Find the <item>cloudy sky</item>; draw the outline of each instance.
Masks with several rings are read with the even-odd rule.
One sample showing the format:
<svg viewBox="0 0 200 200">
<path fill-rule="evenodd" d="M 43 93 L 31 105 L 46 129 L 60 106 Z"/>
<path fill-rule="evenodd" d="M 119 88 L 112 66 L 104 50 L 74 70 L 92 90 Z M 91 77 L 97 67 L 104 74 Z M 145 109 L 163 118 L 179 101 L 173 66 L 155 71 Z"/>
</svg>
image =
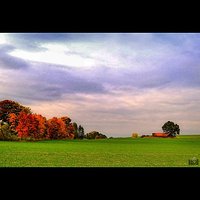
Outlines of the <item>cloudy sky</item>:
<svg viewBox="0 0 200 200">
<path fill-rule="evenodd" d="M 17 101 L 23 105 L 31 107 L 33 112 L 41 114 L 48 117 L 68 115 L 71 119 L 84 127 L 86 132 L 96 130 L 110 136 L 130 136 L 133 131 L 142 134 L 148 134 L 154 132 L 162 131 L 161 127 L 168 119 L 180 125 L 182 134 L 196 134 L 200 132 L 200 34 L 185 33 L 15 33 L 0 33 L 0 100 L 9 99 Z"/>
</svg>

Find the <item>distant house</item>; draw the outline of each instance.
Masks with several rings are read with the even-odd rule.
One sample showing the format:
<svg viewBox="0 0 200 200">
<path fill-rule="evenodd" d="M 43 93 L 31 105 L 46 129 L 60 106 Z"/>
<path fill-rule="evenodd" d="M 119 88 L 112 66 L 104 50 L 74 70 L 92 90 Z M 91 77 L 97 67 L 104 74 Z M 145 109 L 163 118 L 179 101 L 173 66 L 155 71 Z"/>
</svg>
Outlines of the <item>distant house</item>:
<svg viewBox="0 0 200 200">
<path fill-rule="evenodd" d="M 155 137 L 169 137 L 169 134 L 158 132 L 154 133 L 152 133 L 152 136 Z"/>
</svg>

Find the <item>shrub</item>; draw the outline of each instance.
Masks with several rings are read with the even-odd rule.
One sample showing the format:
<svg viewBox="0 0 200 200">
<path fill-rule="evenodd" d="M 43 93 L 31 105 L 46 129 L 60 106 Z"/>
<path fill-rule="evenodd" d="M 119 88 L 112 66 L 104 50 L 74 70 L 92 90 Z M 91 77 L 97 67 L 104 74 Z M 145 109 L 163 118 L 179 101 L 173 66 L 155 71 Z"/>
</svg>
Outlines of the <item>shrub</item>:
<svg viewBox="0 0 200 200">
<path fill-rule="evenodd" d="M 103 139 L 107 138 L 107 136 L 103 134 L 96 131 L 91 131 L 93 132 L 87 133 L 85 137 L 88 139 Z"/>
<path fill-rule="evenodd" d="M 25 137 L 27 138 L 22 138 L 22 140 L 24 140 L 28 142 L 38 141 L 38 140 L 32 137 Z"/>
<path fill-rule="evenodd" d="M 0 130 L 0 140 L 4 140 L 7 141 L 11 140 L 9 141 L 14 141 L 18 140 L 18 137 L 14 134 L 11 132 L 10 127 L 7 123 L 3 123 L 5 124 L 1 125 Z"/>
<path fill-rule="evenodd" d="M 108 137 L 102 134 L 99 135 L 98 135 L 94 138 L 97 139 L 106 139 Z"/>
<path fill-rule="evenodd" d="M 138 138 L 138 133 L 132 133 L 132 136 L 130 137 L 134 138 Z"/>
</svg>

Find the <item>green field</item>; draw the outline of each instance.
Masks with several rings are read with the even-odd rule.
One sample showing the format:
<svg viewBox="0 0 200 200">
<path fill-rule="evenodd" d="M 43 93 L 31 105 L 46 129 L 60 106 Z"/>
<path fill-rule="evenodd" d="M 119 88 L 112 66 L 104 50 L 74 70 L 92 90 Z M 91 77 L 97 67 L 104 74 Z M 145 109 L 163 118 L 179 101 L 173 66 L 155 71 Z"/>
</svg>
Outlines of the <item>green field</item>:
<svg viewBox="0 0 200 200">
<path fill-rule="evenodd" d="M 0 141 L 0 167 L 141 167 L 154 167 L 158 166 L 173 167 L 195 167 L 188 164 L 188 160 L 194 157 L 200 160 L 200 135 L 195 136 L 180 136 L 177 138 L 138 138 L 134 139 L 130 138 L 120 138 L 97 140 L 78 140 L 56 141 L 23 142 Z"/>
</svg>

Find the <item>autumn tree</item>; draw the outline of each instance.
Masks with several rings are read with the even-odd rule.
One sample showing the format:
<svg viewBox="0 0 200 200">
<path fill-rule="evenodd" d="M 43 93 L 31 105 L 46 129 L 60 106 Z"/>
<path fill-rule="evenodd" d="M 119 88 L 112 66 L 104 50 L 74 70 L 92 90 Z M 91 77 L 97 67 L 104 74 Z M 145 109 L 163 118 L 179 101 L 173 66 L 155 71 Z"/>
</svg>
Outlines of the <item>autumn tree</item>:
<svg viewBox="0 0 200 200">
<path fill-rule="evenodd" d="M 23 138 L 28 138 L 26 137 L 34 138 L 38 138 L 37 134 L 38 132 L 38 127 L 39 123 L 38 120 L 36 120 L 35 116 L 32 114 L 27 114 L 23 112 L 21 112 L 18 117 L 18 124 L 16 128 L 17 134 L 18 132 L 18 137 Z"/>
<path fill-rule="evenodd" d="M 37 132 L 35 134 L 35 138 L 45 138 L 47 134 L 47 122 L 46 118 L 41 115 L 37 114 L 34 114 L 35 119 L 38 123 L 37 124 Z"/>
<path fill-rule="evenodd" d="M 67 137 L 66 126 L 65 122 L 60 118 L 54 117 L 53 118 L 48 120 L 47 123 L 47 138 L 52 139 L 62 139 Z"/>
<path fill-rule="evenodd" d="M 9 100 L 3 100 L 5 101 L 0 101 L 0 120 L 3 120 L 4 122 L 8 122 L 8 120 L 9 114 L 14 113 L 15 115 L 19 115 L 20 112 L 23 112 L 29 114 L 27 113 L 31 113 L 31 109 L 29 107 L 25 107 L 21 105 L 17 102 Z"/>
<path fill-rule="evenodd" d="M 32 138 L 39 139 L 43 138 L 56 139 L 71 138 L 69 139 L 78 138 L 84 138 L 84 130 L 82 126 L 75 123 L 76 122 L 72 123 L 70 117 L 66 116 L 60 118 L 54 117 L 48 120 L 41 115 L 32 113 L 30 107 L 25 107 L 14 101 L 9 100 L 5 100 L 0 102 L 0 119 L 1 123 L 7 123 L 3 130 L 2 134 L 2 138 L 5 131 L 9 132 L 17 137 L 22 138 Z"/>
<path fill-rule="evenodd" d="M 68 116 L 64 116 L 62 118 L 61 116 L 61 120 L 67 125 L 65 126 L 69 126 L 71 122 L 71 120 Z"/>
<path fill-rule="evenodd" d="M 46 132 L 47 126 L 46 128 L 47 121 L 46 123 L 46 118 L 40 115 L 36 114 L 28 114 L 24 112 L 20 112 L 18 116 L 12 112 L 9 116 L 10 129 L 17 134 L 18 137 L 23 138 L 34 138 L 36 139 L 43 138 L 46 136 Z"/>
<path fill-rule="evenodd" d="M 67 137 L 72 139 L 75 138 L 74 129 L 74 127 L 72 123 L 71 124 L 71 119 L 69 117 L 66 116 L 59 118 L 65 123 L 66 127 L 66 129 Z"/>
<path fill-rule="evenodd" d="M 16 129 L 16 128 L 18 124 L 18 120 L 19 122 L 18 117 L 16 114 L 12 113 L 10 113 L 8 117 L 8 121 L 10 125 L 10 129 L 13 133 L 17 134 Z"/>
<path fill-rule="evenodd" d="M 74 139 L 75 137 L 74 132 L 74 128 L 72 123 L 70 123 L 70 124 L 67 128 L 67 134 L 69 139 Z"/>
</svg>

